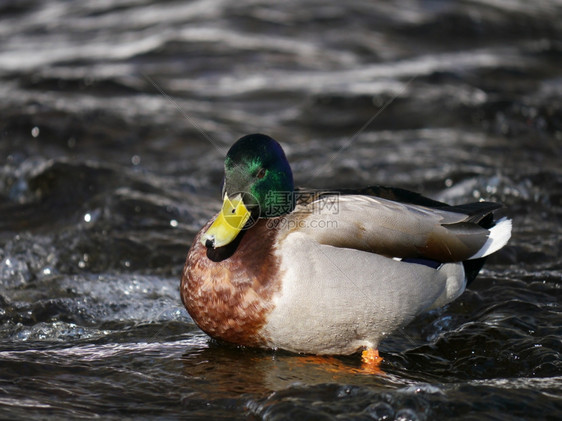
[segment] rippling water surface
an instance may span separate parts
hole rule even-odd
[[[169,1],[127,0],[82,2],[26,0],[0,3],[0,419],[19,419],[309,419],[557,419],[562,412],[561,244],[562,200],[562,7],[559,1],[348,1]],[[490,259],[479,277],[458,301],[421,317],[382,344],[382,375],[360,373],[357,355],[321,363],[310,357],[231,347],[211,342],[193,323],[180,303],[178,285],[184,259],[195,233],[218,208],[223,158],[228,146],[241,135],[258,131],[275,136],[285,147],[298,184],[316,187],[348,187],[375,184],[399,185],[451,203],[482,199],[503,201],[503,214],[514,218],[514,233],[509,245]]]

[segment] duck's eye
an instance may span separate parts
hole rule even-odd
[[[257,178],[260,179],[261,179],[265,176],[266,172],[265,168],[261,168],[256,175]]]

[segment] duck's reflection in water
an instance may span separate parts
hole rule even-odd
[[[342,357],[303,355],[292,354],[287,352],[252,349],[227,345],[209,340],[208,347],[197,349],[192,348],[183,354],[182,359],[184,373],[190,380],[198,383],[206,392],[208,398],[219,398],[234,394],[251,394],[278,391],[296,384],[312,385],[329,383],[383,385],[387,380],[387,376],[379,365],[371,366],[363,364],[359,354]]]

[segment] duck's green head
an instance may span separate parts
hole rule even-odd
[[[230,148],[225,159],[225,173],[223,189],[223,207],[217,218],[202,237],[201,242],[207,247],[217,248],[227,245],[235,239],[242,229],[250,227],[258,218],[273,218],[291,212],[294,207],[294,186],[291,168],[280,145],[271,137],[261,134],[251,134],[241,138]]]

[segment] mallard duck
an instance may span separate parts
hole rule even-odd
[[[195,323],[211,337],[239,345],[287,350],[292,352],[322,355],[343,355],[365,350],[375,357],[380,341],[422,313],[445,305],[458,297],[482,267],[485,257],[502,248],[511,236],[511,220],[504,218],[494,222],[492,212],[501,206],[496,203],[482,202],[451,206],[402,189],[376,186],[355,190],[295,190],[291,168],[280,144],[264,134],[252,134],[240,138],[230,149],[226,157],[222,209],[197,234],[187,256],[180,287],[182,301]]]

